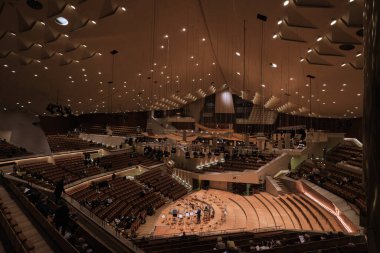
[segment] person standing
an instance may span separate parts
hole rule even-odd
[[[55,198],[55,203],[57,204],[61,198],[62,194],[64,191],[64,178],[61,179],[61,180],[57,182],[54,192]]]

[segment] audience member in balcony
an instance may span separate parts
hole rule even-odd
[[[59,203],[58,202],[61,198],[62,194],[65,190],[64,189],[64,178],[61,179],[61,180],[57,182],[54,192],[55,198],[55,203]]]
[[[67,225],[69,221],[69,209],[66,204],[65,204],[61,202],[59,207],[56,209],[53,221],[57,230],[60,231],[61,229],[61,234],[64,235],[65,235]]]
[[[222,249],[226,249],[226,246],[224,242],[223,241],[222,237],[218,236],[220,237],[217,237],[217,242],[215,247],[217,250]]]

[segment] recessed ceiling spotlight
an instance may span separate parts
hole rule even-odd
[[[277,64],[275,63],[270,63],[270,66],[273,68],[277,68]]]
[[[346,66],[347,64],[346,63],[342,63],[341,66],[342,67]]]
[[[102,53],[97,53],[97,55],[102,56]]]
[[[16,71],[14,70],[11,71],[12,73],[16,73]]]
[[[83,68],[82,69],[83,72],[87,70]]]
[[[29,104],[31,104],[31,101],[26,102]]]
[[[88,75],[86,74],[82,75],[85,77]]]
[[[360,52],[356,54],[356,57],[359,57],[363,54]]]
[[[261,84],[261,87],[265,88],[267,86],[265,84]]]
[[[307,51],[307,53],[311,53],[312,51],[312,49],[310,47]]]
[[[335,20],[334,18],[330,23],[331,26],[335,25],[337,22],[336,18]]]
[[[345,83],[342,84],[343,88],[344,87],[348,85]]]
[[[324,87],[326,87],[328,85],[325,83],[321,85]]]
[[[237,75],[241,75],[240,72],[236,72]]]
[[[143,74],[139,73],[136,75],[140,76]]]
[[[283,20],[278,20],[277,24],[280,25],[282,24]]]
[[[42,21],[39,22],[44,26],[45,26],[45,23]]]
[[[190,56],[190,59],[194,59],[194,56]]]
[[[73,77],[70,76],[67,78],[71,79]]]
[[[337,102],[334,101],[331,103],[335,104]]]
[[[187,29],[184,27],[180,30],[183,32],[186,32]]]
[[[101,75],[102,73],[103,72],[98,72],[98,75]]]
[[[75,10],[76,9],[74,5],[70,5],[71,8]]]
[[[166,34],[162,37],[164,38],[168,38],[169,37],[168,34]]]
[[[81,46],[85,47],[86,49],[87,47],[87,45],[83,44]]]
[[[322,88],[322,92],[325,92],[327,90],[323,89]]]
[[[126,9],[123,5],[123,7],[121,7],[122,11],[126,11]]]
[[[322,36],[319,36],[317,39],[318,42],[322,40]]]
[[[202,42],[205,42],[206,40],[206,38],[202,38]]]
[[[354,2],[354,0],[349,0],[349,4],[350,3]]]
[[[273,35],[272,38],[275,39],[279,36],[278,35],[277,33]]]
[[[309,83],[305,83],[307,84],[304,86],[309,87]]]
[[[91,22],[92,24],[96,24],[96,21],[92,20]]]
[[[212,61],[212,65],[215,65],[217,63],[213,62]]]
[[[357,96],[361,96],[361,94],[359,93],[357,93]]]
[[[36,74],[34,74],[34,77],[38,77],[38,75]]]
[[[63,26],[67,26],[69,23],[69,22],[65,17],[59,16],[61,17],[57,17],[55,20],[55,22],[59,25]]]
[[[342,92],[345,90],[343,88],[339,90]]]
[[[235,52],[236,55],[239,56],[240,56],[240,53],[239,52]]]
[[[16,34],[12,32],[8,33],[12,35],[12,36],[16,36]]]
[[[283,6],[287,6],[289,4],[289,0],[287,0],[283,2]]]
[[[306,59],[302,58],[301,57],[300,62],[304,62],[305,60]]]
[[[6,68],[9,66],[6,64],[2,65]]]
[[[161,45],[160,48],[163,49],[165,48],[164,45]]]

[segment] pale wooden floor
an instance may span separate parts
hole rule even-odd
[[[179,235],[184,232],[189,233],[195,233],[223,231],[244,229],[249,230],[272,228],[276,227],[282,229],[294,229],[324,231],[344,231],[341,224],[329,213],[315,203],[300,196],[292,195],[284,195],[279,197],[275,197],[270,194],[265,192],[251,196],[243,196],[220,190],[211,189],[194,192],[181,199],[171,203],[157,210],[155,215],[151,217],[147,216],[147,222],[139,228],[138,235],[149,235],[160,236]],[[213,207],[215,211],[215,217],[208,222],[202,220],[201,224],[196,224],[196,217],[190,218],[184,218],[182,223],[178,223],[178,217],[174,223],[172,217],[169,211],[173,209],[179,209],[184,215],[185,209],[189,209],[188,202],[201,206],[206,204]],[[227,212],[225,220],[222,220],[223,210]]]

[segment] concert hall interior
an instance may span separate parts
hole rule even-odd
[[[380,195],[377,190],[380,185],[380,116],[380,77],[380,1],[373,0],[0,0],[0,253],[90,253],[135,252],[160,253],[210,252],[327,253],[380,253]]]

